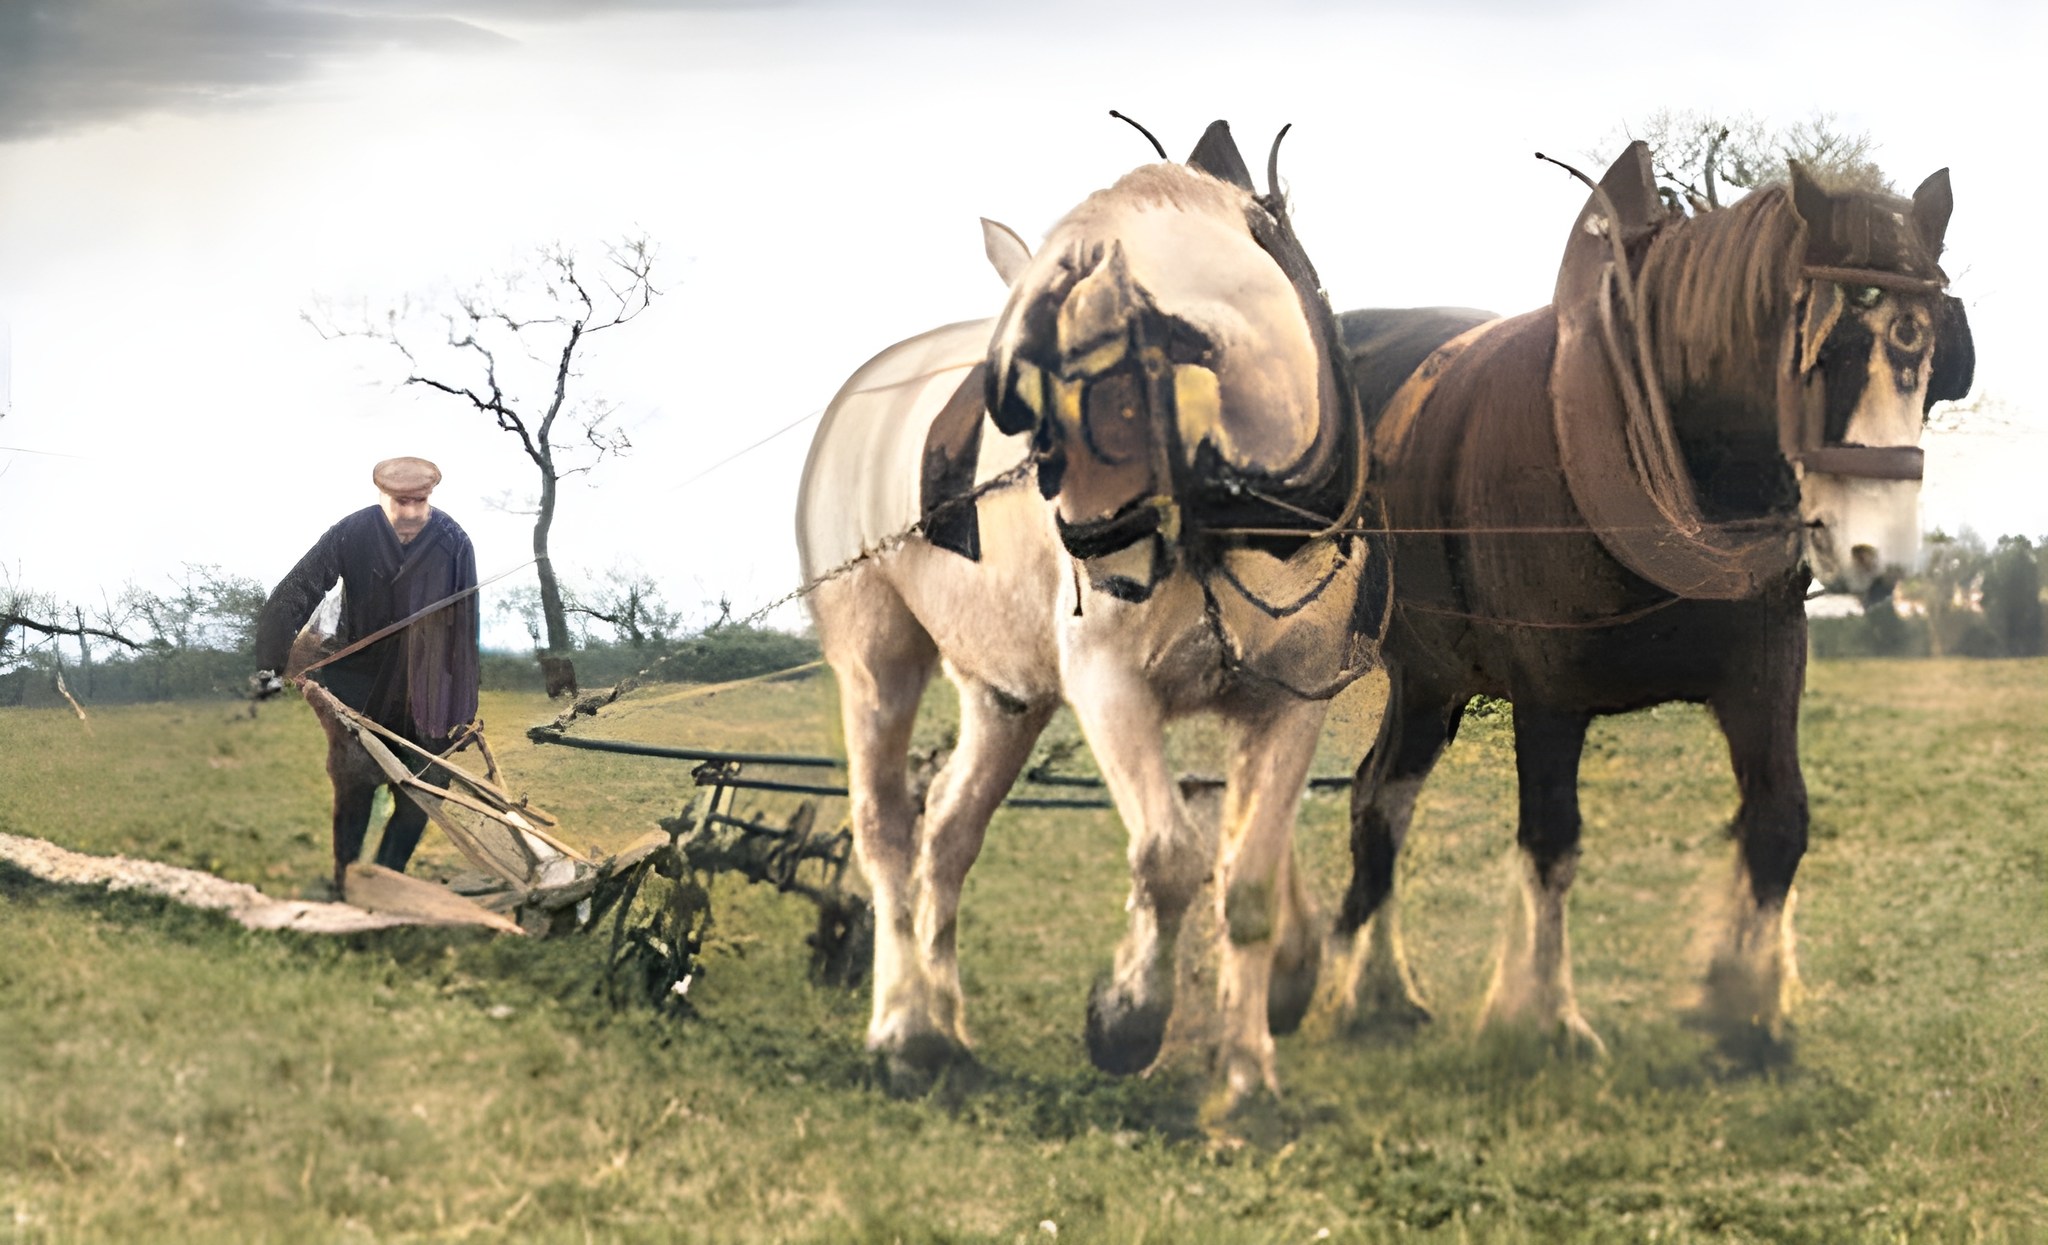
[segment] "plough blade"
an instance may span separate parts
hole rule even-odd
[[[474,925],[508,933],[525,933],[520,924],[438,885],[376,865],[351,864],[346,873],[343,897],[348,904],[372,913],[404,918],[409,923],[440,925]]]

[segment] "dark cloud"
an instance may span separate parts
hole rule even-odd
[[[683,8],[671,0],[157,0],[0,0],[0,142],[85,128],[155,111],[186,111],[257,99],[333,60],[396,46],[457,51],[485,49],[509,41],[485,23],[565,20],[605,11]]]

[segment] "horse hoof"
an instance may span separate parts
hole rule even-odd
[[[1321,940],[1314,940],[1307,945],[1300,959],[1290,966],[1277,960],[1269,987],[1267,1013],[1269,1031],[1275,1035],[1292,1034],[1300,1028],[1314,998],[1319,978],[1322,954]]]
[[[1767,1041],[1783,1040],[1789,1028],[1788,1018],[1798,991],[1796,974],[1732,957],[1719,958],[1709,969],[1694,1016],[1695,1022],[1718,1035],[1729,1035],[1740,1041],[1750,1040],[1750,1035],[1759,1034]]]
[[[1340,1027],[1343,1035],[1354,1038],[1373,1038],[1411,1035],[1434,1021],[1434,1014],[1422,1001],[1404,993],[1364,998],[1346,1011]]]
[[[1220,1047],[1213,1054],[1212,1070],[1214,1085],[1198,1112],[1198,1121],[1211,1136],[1230,1135],[1246,1140],[1259,1133],[1269,1131],[1278,1119],[1276,1113],[1281,1098],[1270,1042],[1263,1049]]]
[[[915,1035],[889,1047],[875,1050],[877,1077],[891,1097],[906,1099],[925,1097],[951,1070],[974,1063],[972,1054],[962,1045],[940,1034],[926,1033]]]
[[[1133,1005],[1120,999],[1105,978],[1091,991],[1087,1013],[1086,1036],[1091,1062],[1101,1071],[1120,1076],[1137,1074],[1152,1065],[1162,1047],[1170,1014],[1170,1005],[1159,1003]]]
[[[1530,1008],[1507,1008],[1496,1005],[1488,1008],[1483,1014],[1480,1027],[1482,1031],[1500,1033],[1514,1040],[1525,1039],[1539,1043],[1547,1042],[1553,1052],[1564,1057],[1603,1060],[1609,1056],[1604,1042],[1586,1021],[1575,1005],[1548,1012]]]
[[[1608,1050],[1604,1042],[1585,1020],[1575,1010],[1560,1018],[1556,1033],[1556,1040],[1561,1050],[1571,1057],[1604,1060],[1608,1057]]]
[[[1721,1054],[1739,1066],[1759,1070],[1791,1065],[1796,1055],[1793,1027],[1780,1008],[1759,1006],[1757,994],[1740,983],[1733,989],[1725,978],[1710,976],[1702,1000],[1683,1015],[1687,1025],[1710,1036]]]
[[[1686,1024],[1710,1037],[1718,1053],[1739,1071],[1757,1073],[1792,1067],[1797,1061],[1797,1044],[1793,1027],[1786,1021],[1773,1026],[1754,1023],[1732,1022],[1715,1015],[1692,1012],[1683,1017]]]
[[[1295,1139],[1300,1130],[1299,1120],[1286,1107],[1279,1094],[1262,1084],[1248,1090],[1238,1091],[1225,1084],[1217,1084],[1204,1099],[1197,1110],[1197,1123],[1211,1145],[1225,1152],[1247,1147],[1270,1152]]]

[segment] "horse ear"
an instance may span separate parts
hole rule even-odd
[[[1938,259],[1942,249],[1946,229],[1952,212],[1953,202],[1948,169],[1944,167],[1928,177],[1913,193],[1914,223],[1931,257]]]
[[[1789,160],[1788,164],[1792,193],[1792,203],[1796,212],[1808,227],[1809,234],[1820,233],[1826,228],[1832,214],[1830,197],[1808,173],[1798,160]]]
[[[1923,408],[1923,414],[1939,401],[1958,401],[1967,396],[1974,379],[1974,343],[1962,300],[1944,294],[1936,313],[1936,335],[1933,364]]]
[[[1028,245],[1009,227],[984,217],[980,218],[986,255],[1006,287],[1014,285],[1032,258]]]
[[[1256,189],[1248,169],[1225,121],[1220,119],[1211,123],[1185,163],[1239,188],[1250,194],[1256,194]]]

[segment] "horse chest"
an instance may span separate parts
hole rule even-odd
[[[1062,666],[1072,678],[1088,679],[1089,671],[1109,666],[1142,680],[1169,715],[1175,716],[1213,706],[1229,687],[1224,652],[1218,635],[1209,622],[1199,586],[1187,574],[1172,575],[1145,602],[1127,602],[1096,589],[1077,571],[1063,584],[1057,611]]]

